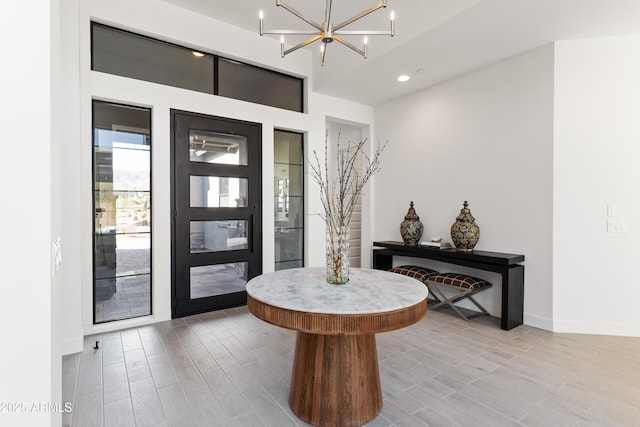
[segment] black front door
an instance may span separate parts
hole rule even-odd
[[[246,304],[245,282],[262,273],[261,148],[261,124],[172,110],[172,229],[172,316],[176,317]]]

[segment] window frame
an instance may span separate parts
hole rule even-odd
[[[115,74],[97,69],[94,60],[95,53],[94,50],[95,38],[94,29],[98,27],[112,31],[130,35],[132,37],[140,38],[160,44],[179,48],[192,52],[197,51],[208,57],[213,58],[213,74],[211,78],[213,81],[213,92],[186,88],[186,90],[192,90],[217,96],[221,96],[246,102],[250,102],[255,104],[268,106],[294,112],[305,113],[305,95],[306,79],[296,76],[234,59],[178,44],[108,25],[93,21],[91,21],[90,32],[90,66],[92,71],[101,72],[126,78],[131,78],[143,81],[149,81],[130,76]],[[258,102],[225,95],[220,95],[220,85],[219,64],[220,60],[226,61],[239,64],[260,72],[265,75],[272,75],[285,77],[298,83],[295,95],[299,97],[299,109],[290,108],[272,103]],[[150,81],[152,83],[181,88],[178,86]]]
[[[119,102],[107,101],[95,98],[91,100],[91,120],[92,138],[91,136],[92,170],[91,202],[92,210],[92,296],[92,323],[94,326],[108,323],[128,320],[151,316],[154,314],[153,297],[153,196],[153,108]],[[148,192],[149,196],[149,219],[150,223],[149,234],[149,272],[144,274],[149,276],[149,313],[123,318],[118,318],[106,320],[96,321],[96,284],[97,280],[96,261],[96,229],[95,216],[97,212],[96,208],[96,165],[96,130],[105,128],[96,127],[96,110],[95,106],[99,103],[128,108],[148,111],[149,115],[149,188]],[[117,238],[117,230],[113,238]],[[116,269],[116,273],[115,280],[118,278]]]

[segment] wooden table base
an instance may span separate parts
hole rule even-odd
[[[360,426],[375,418],[382,408],[382,396],[378,365],[375,334],[400,329],[419,322],[426,312],[427,288],[420,282],[404,275],[383,271],[364,269],[350,270],[350,283],[344,287],[326,283],[326,269],[318,267],[290,269],[267,273],[251,279],[247,284],[247,299],[249,310],[257,317],[272,324],[297,331],[297,338],[290,387],[289,404],[293,412],[305,422],[326,427],[343,427]]]
[[[382,396],[379,375],[376,344],[374,334],[353,335],[322,335],[298,332],[294,360],[289,398],[289,404],[294,413],[303,420],[315,425],[330,427],[344,427],[359,426],[373,419],[382,408]]]

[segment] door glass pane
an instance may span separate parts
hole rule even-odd
[[[279,168],[274,171],[278,178],[276,181],[276,191],[281,194],[285,193],[290,196],[303,196],[303,166],[299,165],[280,164],[276,162],[275,167]]]
[[[274,134],[274,171],[275,263],[275,271],[288,268],[302,267],[304,263],[303,249],[304,245],[304,190],[303,182],[304,168],[302,159],[303,147],[303,134],[276,130]]]
[[[304,261],[300,259],[298,259],[291,261],[287,261],[275,262],[275,271],[277,271],[287,269],[300,268],[304,267]]]
[[[150,191],[151,173],[150,110],[133,107],[94,101],[94,175],[94,323],[132,318],[151,314],[151,195]]]
[[[229,207],[246,207],[248,194],[248,179],[244,178],[234,178],[210,176],[196,176],[192,175],[190,178],[190,207],[224,208]]]
[[[304,202],[303,197],[299,197],[289,196],[285,198],[279,195],[276,195],[275,200],[275,204],[277,213],[280,213],[280,209],[286,210],[286,215],[277,215],[276,224],[276,230],[283,228],[303,228]]]
[[[225,220],[223,221],[190,221],[190,240],[191,244],[190,253],[212,252],[247,249],[247,220]]]
[[[303,165],[303,156],[302,145],[300,140],[302,135],[298,133],[279,131],[275,131],[274,136],[274,162],[280,164],[290,164]]]
[[[247,149],[247,137],[240,135],[236,135],[191,129],[189,135],[189,155],[190,161],[195,162],[235,165],[247,165],[248,158]]]
[[[195,299],[238,292],[245,290],[247,279],[247,262],[237,262],[224,264],[190,267],[190,298]]]
[[[303,229],[283,228],[274,230],[276,234],[275,257],[276,263],[286,261],[288,261],[301,258],[303,239]]]

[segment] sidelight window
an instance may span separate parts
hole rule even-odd
[[[275,270],[279,270],[304,266],[304,205],[303,182],[304,171],[303,154],[303,134],[294,132],[276,130],[274,134],[274,183],[275,249]]]
[[[151,117],[150,109],[122,105],[98,101],[93,101],[93,179],[94,251],[93,263],[94,281],[93,293],[94,307],[94,324],[137,317],[151,314]]]

